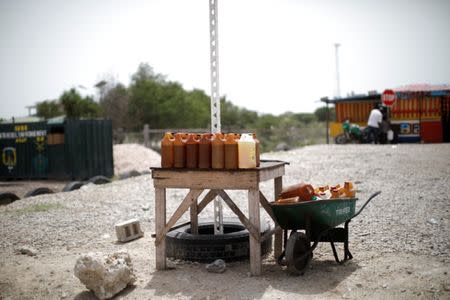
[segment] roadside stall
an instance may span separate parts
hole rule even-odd
[[[414,142],[435,143],[450,142],[450,85],[409,85],[393,89],[396,97],[392,104],[387,107],[387,118],[394,133],[396,142]],[[382,103],[382,94],[375,93],[371,93],[367,95],[357,95],[344,98],[331,99],[325,98],[320,100],[328,105],[335,104],[336,120],[329,120],[328,131],[330,137],[334,138],[343,132],[343,123],[347,120],[362,127],[367,126],[367,121],[370,111],[376,103]]]

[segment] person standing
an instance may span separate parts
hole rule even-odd
[[[372,110],[371,110],[367,124],[368,126],[368,130],[369,138],[372,143],[378,144],[379,142],[379,135],[380,125],[382,122],[383,117],[382,113],[379,108],[379,104],[377,102]]]

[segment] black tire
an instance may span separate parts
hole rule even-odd
[[[119,175],[119,179],[121,180],[130,178],[132,177],[136,177],[141,175],[141,173],[140,173],[136,170],[131,170],[133,171],[126,172],[122,174]]]
[[[69,192],[71,191],[80,189],[84,184],[83,182],[78,181],[74,181],[69,183],[61,190],[64,192]]]
[[[334,137],[336,138],[334,139],[336,144],[347,144],[349,142],[345,134],[343,133],[341,134],[340,134]]]
[[[8,192],[3,192],[5,193],[0,193],[0,205],[6,205],[11,203],[15,201],[20,199],[16,194]]]
[[[228,262],[234,261],[245,260],[249,258],[249,233],[242,224],[236,221],[224,221],[224,235],[214,235],[213,231],[214,227],[213,222],[205,222],[199,224],[199,235],[194,235],[190,233],[190,224],[173,230],[167,233],[166,238],[166,255],[171,258],[183,260],[209,263],[217,259],[221,259]],[[264,255],[270,252],[272,247],[272,237],[265,240],[261,245],[261,254]],[[266,225],[261,230],[263,233],[271,229]]]
[[[24,198],[32,197],[34,196],[46,194],[53,194],[54,192],[50,189],[46,187],[40,187],[35,189],[34,189],[25,194]]]
[[[308,240],[305,234],[300,232],[293,232],[289,238],[286,245],[286,261],[287,269],[291,274],[298,275],[304,275],[305,270],[312,258],[312,253],[304,258],[300,258],[308,251],[310,247]]]
[[[97,185],[98,184],[104,184],[111,183],[111,180],[108,178],[104,176],[100,175],[96,176],[95,176],[89,179],[88,182],[93,183]]]

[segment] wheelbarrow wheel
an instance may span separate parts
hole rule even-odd
[[[305,270],[309,263],[312,258],[312,253],[304,258],[304,254],[309,251],[309,243],[307,238],[305,234],[300,232],[293,232],[290,236],[287,242],[286,247],[286,253],[285,251],[287,269],[291,274],[298,275],[303,275]]]

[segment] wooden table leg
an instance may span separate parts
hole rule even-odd
[[[282,252],[282,242],[283,244],[282,235],[282,230],[280,229],[275,232],[274,247],[274,255],[275,259],[278,259]],[[282,189],[282,177],[276,177],[274,180],[274,195],[275,199],[273,200],[277,200],[277,199],[281,193]]]
[[[249,235],[250,253],[250,273],[253,275],[261,275],[261,252],[260,237],[257,239],[251,235]],[[260,232],[260,217],[259,194],[259,189],[251,189],[248,191],[249,209],[249,220],[253,225],[259,234]]]
[[[190,206],[190,213],[191,229],[191,233],[195,235],[198,235],[198,197],[196,197]]]
[[[166,225],[166,188],[155,188],[155,233],[162,232]],[[155,256],[156,260],[156,270],[162,270],[166,269],[166,243],[164,237],[160,243],[156,244]]]

